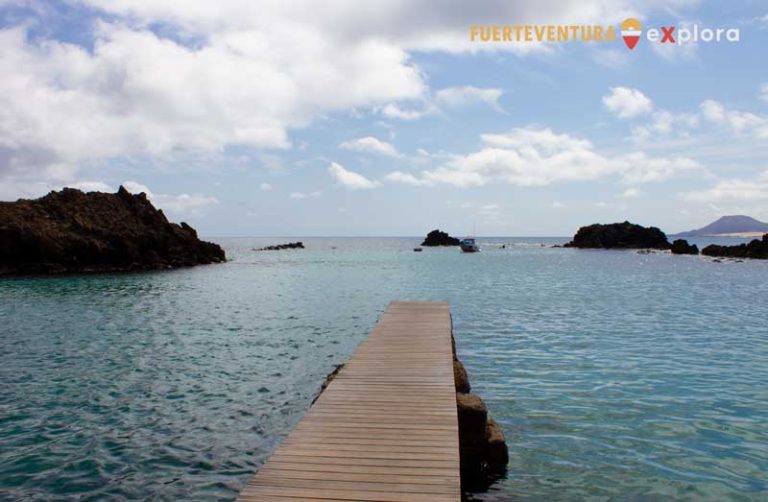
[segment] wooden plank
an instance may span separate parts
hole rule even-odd
[[[276,486],[269,486],[250,484],[243,490],[238,499],[243,502],[262,502],[266,500],[274,500],[274,497],[281,497],[285,500],[322,500],[399,502],[455,502],[461,498],[453,495],[426,493],[403,493],[372,491],[363,488],[356,490],[327,489],[323,490],[315,488]]]
[[[442,458],[438,460],[427,462],[419,460],[400,460],[395,464],[389,462],[381,459],[352,459],[345,457],[336,458],[326,457],[318,457],[294,456],[289,453],[285,454],[275,453],[269,458],[270,462],[274,460],[294,463],[309,464],[336,465],[373,466],[388,466],[395,465],[408,468],[411,469],[420,467],[431,468],[447,468],[454,469],[458,472],[459,461]]]
[[[276,477],[267,472],[254,477],[251,484],[257,486],[282,487],[308,488],[320,490],[349,491],[359,490],[376,491],[386,493],[406,493],[442,494],[449,495],[454,493],[451,483],[447,482],[443,485],[427,485],[411,483],[390,482],[388,478],[382,476],[378,482],[366,482],[342,481],[333,479],[319,480],[307,480]]]
[[[369,471],[363,473],[332,471],[322,471],[287,469],[273,465],[263,467],[259,472],[264,476],[271,478],[292,479],[324,481],[331,477],[334,481],[380,483],[385,479],[387,483],[438,485],[442,486],[453,483],[455,477],[431,474],[415,475],[389,472],[384,476],[380,473],[376,473]]]
[[[259,470],[240,494],[240,501],[294,500],[427,501],[460,501],[458,434],[452,359],[450,310],[445,302],[392,302],[374,329],[301,421]]]
[[[305,472],[333,472],[352,473],[383,474],[387,475],[391,474],[415,476],[430,476],[457,477],[460,475],[451,467],[434,467],[430,468],[422,467],[418,470],[418,474],[414,474],[415,470],[411,468],[394,467],[387,465],[383,466],[361,465],[316,464],[308,463],[291,462],[280,458],[270,458],[270,468],[277,468],[285,470],[297,470]]]

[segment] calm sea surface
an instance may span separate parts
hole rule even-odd
[[[711,259],[631,252],[587,251],[542,247],[565,239],[479,239],[484,252],[465,256],[453,248],[411,252],[418,239],[304,239],[307,250],[257,253],[252,248],[288,239],[218,239],[232,260],[226,264],[159,273],[0,280],[0,500],[193,499],[232,500],[256,468],[302,416],[325,375],[365,338],[390,299],[448,300],[451,304],[459,354],[467,367],[474,390],[482,396],[507,435],[511,457],[508,476],[483,497],[492,500],[768,500],[768,262],[714,263]]]

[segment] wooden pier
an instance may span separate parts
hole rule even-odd
[[[433,302],[392,302],[377,325],[297,426],[249,482],[238,498],[242,502],[273,500],[406,501],[460,501],[458,428],[452,357],[450,310],[448,304]]]

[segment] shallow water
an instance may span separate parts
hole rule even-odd
[[[350,355],[391,299],[431,299],[451,302],[459,353],[474,384],[507,434],[511,457],[508,475],[482,499],[764,500],[768,495],[768,300],[768,262],[717,263],[701,257],[541,248],[562,239],[479,239],[484,252],[465,256],[453,248],[412,253],[417,239],[304,239],[307,250],[257,253],[251,249],[285,239],[220,239],[232,261],[226,264],[160,273],[0,280],[0,499],[233,499],[254,470],[303,414],[326,373]]]

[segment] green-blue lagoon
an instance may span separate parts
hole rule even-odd
[[[302,417],[326,374],[350,355],[392,299],[429,299],[450,301],[458,350],[474,386],[506,433],[511,456],[507,476],[478,498],[493,500],[669,500],[764,500],[768,493],[768,265],[760,261],[716,261],[707,258],[629,251],[589,251],[549,247],[566,239],[479,238],[483,252],[467,255],[454,248],[413,252],[418,238],[305,238],[306,250],[256,253],[253,249],[281,239],[217,238],[231,260],[224,264],[154,273],[0,279],[0,442],[0,498],[9,500],[234,499],[255,470]]]

